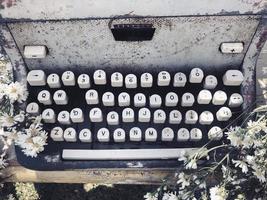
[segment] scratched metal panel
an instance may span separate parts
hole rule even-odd
[[[0,0],[0,8],[1,20],[18,19],[38,20],[53,19],[73,19],[82,18],[103,17],[126,16],[124,15],[133,16],[161,16],[196,15],[220,15],[243,14],[249,14],[266,13],[266,0],[178,0],[134,0],[130,1],[120,0],[62,0],[58,1],[52,0],[40,0],[36,1],[30,0]]]
[[[207,17],[181,17],[165,18],[113,19],[66,21],[33,22],[21,23],[11,23],[8,25],[12,33],[21,52],[23,52],[23,45],[47,45],[50,54],[44,59],[25,59],[26,64],[30,69],[55,67],[62,68],[71,68],[76,66],[101,68],[110,67],[155,67],[193,67],[197,66],[202,67],[240,66],[247,48],[258,25],[259,16],[211,16]],[[152,41],[134,42],[129,42],[115,41],[109,27],[117,23],[152,23],[156,30]],[[245,46],[243,53],[234,55],[228,54],[223,54],[219,51],[219,47],[222,42],[230,42],[232,41],[240,41],[244,42]]]

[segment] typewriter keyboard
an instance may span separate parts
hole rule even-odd
[[[89,71],[70,71],[54,72],[42,70],[30,70],[27,79],[30,95],[25,112],[35,115],[41,114],[45,129],[49,134],[48,144],[45,149],[51,153],[59,151],[63,160],[129,160],[172,159],[176,158],[184,151],[193,151],[210,141],[215,142],[221,142],[224,138],[223,128],[239,115],[242,110],[243,98],[239,91],[244,78],[242,72],[238,70],[226,70],[209,74],[204,69],[194,68],[188,71],[158,71],[137,73],[133,72],[103,70],[101,69]]]

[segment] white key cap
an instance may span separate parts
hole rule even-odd
[[[173,84],[174,87],[184,87],[187,81],[186,75],[183,73],[179,72],[175,74]]]
[[[213,89],[217,86],[218,82],[216,77],[212,75],[207,75],[209,76],[206,76],[204,83],[204,88],[207,89]]]
[[[24,46],[24,51],[23,53],[25,58],[34,59],[36,59],[45,58],[47,54],[47,47],[43,45],[34,45],[30,46],[26,45],[28,46]]]
[[[30,114],[36,115],[39,114],[40,110],[39,105],[37,103],[33,102],[31,103],[29,103],[26,108],[26,112]]]
[[[171,78],[169,72],[165,71],[161,71],[158,75],[158,81],[157,79],[158,86],[168,86],[170,84]]]
[[[146,128],[145,135],[145,141],[150,142],[155,142],[157,139],[157,133],[156,129],[152,128],[148,128],[147,130]]]
[[[178,101],[178,96],[177,94],[173,92],[169,92],[169,94],[168,92],[165,98],[165,105],[168,107],[172,107],[177,105]]]
[[[31,70],[27,75],[27,83],[28,81],[29,85],[34,86],[42,86],[46,85],[46,76],[44,72],[45,71],[39,70]]]
[[[119,123],[119,116],[117,112],[113,111],[112,111],[108,113],[107,116],[107,121],[108,125],[118,125]]]
[[[149,102],[150,107],[155,108],[157,108],[161,106],[162,102],[162,100],[160,96],[156,94],[153,94],[151,97],[150,95]]]
[[[98,130],[97,134],[97,138],[99,142],[109,142],[110,138],[110,133],[108,129],[106,128],[102,128]]]
[[[202,131],[201,130],[197,128],[193,128],[192,130],[191,128],[190,135],[190,141],[200,141],[202,138]]]
[[[189,129],[184,128],[180,128],[177,133],[177,141],[181,142],[186,141],[188,141],[190,138],[190,134],[188,130]]]
[[[94,108],[90,110],[89,117],[91,121],[92,122],[101,122],[103,121],[103,117],[102,112],[99,108]]]
[[[88,105],[94,105],[99,103],[99,101],[98,92],[95,90],[91,89],[87,91],[85,95],[85,98]]]
[[[50,136],[53,140],[54,141],[64,141],[63,134],[63,129],[60,127],[55,127],[51,130],[50,135]]]
[[[85,128],[83,129],[79,132],[79,140],[82,142],[89,142],[87,143],[92,142],[92,135],[90,130]]]
[[[193,68],[190,73],[189,78],[189,82],[192,83],[201,83],[204,77],[204,75],[203,71],[199,68]]]
[[[174,133],[172,129],[168,127],[164,128],[162,131],[161,140],[164,141],[173,141],[174,137]]]
[[[115,104],[115,98],[113,93],[109,92],[105,92],[102,97],[102,101],[104,106],[114,106]]]
[[[172,159],[176,159],[180,157],[186,152],[186,154],[192,155],[196,153],[200,149],[196,148],[169,148],[167,149],[113,149],[95,150],[89,149],[91,150],[85,149],[63,149],[62,156],[63,159],[68,160],[122,160],[145,160]]]
[[[97,85],[105,85],[107,81],[106,78],[106,74],[104,70],[96,70],[93,75],[94,83]]]
[[[217,126],[215,126],[211,128],[208,133],[208,138],[211,140],[219,140],[223,137],[223,133],[221,128]]]
[[[73,72],[71,71],[67,71],[63,73],[61,78],[64,85],[67,86],[74,86],[75,84],[75,76]]]
[[[142,133],[141,129],[137,127],[132,127],[134,128],[131,128],[129,133],[130,141],[134,141],[137,142],[142,140]]]
[[[227,96],[225,92],[220,90],[218,91],[216,91],[213,96],[212,103],[215,105],[222,105],[226,102],[227,98]]]
[[[61,86],[60,79],[58,75],[54,73],[52,74],[50,74],[47,78],[47,84],[48,84],[50,88],[60,88]]]
[[[77,140],[76,130],[74,128],[70,127],[66,129],[65,129],[64,133],[64,137],[65,141],[70,142],[76,142]]]
[[[90,79],[89,75],[85,74],[80,74],[78,77],[77,82],[80,88],[84,89],[85,88],[90,88]]]
[[[152,87],[153,81],[153,76],[149,73],[143,73],[141,76],[141,87]]]
[[[223,84],[227,86],[237,86],[241,85],[242,81],[243,83],[244,77],[241,71],[237,70],[229,70],[224,74],[223,79]]]
[[[133,74],[128,74],[127,76],[126,74],[125,81],[125,87],[128,88],[136,88],[137,86],[137,77]]]
[[[153,122],[156,123],[164,123],[166,120],[166,114],[163,110],[159,109],[154,112]]]
[[[214,118],[212,113],[209,111],[204,111],[200,114],[199,119],[199,123],[203,125],[209,125],[213,122]]]
[[[68,111],[63,111],[59,112],[57,119],[59,123],[64,124],[70,124],[71,123],[70,120],[70,115]]]
[[[180,123],[182,119],[182,115],[180,111],[176,110],[172,110],[169,114],[169,123],[172,124],[180,124]]]
[[[114,87],[122,87],[123,85],[123,75],[121,73],[117,72],[116,72],[112,74],[111,77],[111,86]]]
[[[232,113],[230,109],[227,107],[223,107],[221,108],[217,111],[216,116],[218,121],[227,121],[232,117]]]
[[[210,91],[208,90],[201,90],[199,93],[197,98],[198,104],[209,104],[212,99],[212,95]]]
[[[129,106],[130,104],[130,95],[128,93],[124,92],[123,92],[119,94],[118,98],[118,102],[119,106],[122,106],[120,107],[125,106]]]
[[[142,107],[146,105],[146,96],[142,93],[137,93],[136,95],[135,93],[134,100],[134,106],[137,107]]]
[[[122,112],[122,121],[125,122],[134,122],[134,113],[133,109],[129,108],[125,108]]]
[[[113,133],[113,136],[114,142],[125,142],[125,137],[126,139],[125,132],[123,129],[119,128],[117,129],[115,129]]]
[[[45,123],[55,123],[56,119],[55,113],[53,109],[47,108],[49,109],[45,109],[42,113],[42,118]]]
[[[74,123],[80,123],[84,122],[84,118],[82,110],[79,108],[75,108],[71,110],[70,115],[71,121]]]
[[[68,98],[66,92],[63,90],[58,90],[54,93],[53,98],[54,102],[58,105],[64,105],[68,104]]]
[[[37,98],[39,102],[45,105],[51,105],[52,103],[50,92],[46,90],[41,90],[43,91],[40,91]]]
[[[232,108],[234,107],[238,107],[243,104],[243,98],[240,94],[236,93],[233,93],[230,97],[228,105],[230,105],[228,106]]]
[[[147,108],[141,108],[138,113],[138,121],[141,122],[150,122],[151,114],[150,110]]]
[[[181,106],[185,107],[189,107],[193,105],[195,101],[195,99],[193,95],[194,94],[188,93],[184,93],[182,97],[182,99]]]
[[[188,110],[185,115],[185,124],[196,124],[196,123],[198,120],[198,115],[196,111],[192,110]]]

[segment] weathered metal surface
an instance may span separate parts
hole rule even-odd
[[[79,67],[86,68],[134,67],[149,68],[188,67],[199,67],[216,69],[227,66],[232,67],[240,67],[246,51],[257,28],[260,16],[208,16],[204,17],[146,18],[111,19],[93,20],[63,21],[32,22],[20,23],[12,23],[8,24],[11,31],[21,52],[24,45],[47,45],[50,54],[44,59],[24,59],[29,69],[49,68],[53,67],[62,69]],[[119,23],[127,24],[130,23],[151,23],[156,29],[152,41],[134,42],[115,41],[110,30],[113,24]],[[223,54],[219,51],[219,47],[222,42],[231,42],[233,41],[240,41],[244,42],[244,49],[243,53],[234,55],[228,54]]]
[[[256,70],[260,70],[260,68],[256,68],[257,60],[265,43],[267,39],[267,16],[263,16],[251,43],[246,53],[242,66],[243,72],[245,79],[242,84],[242,94],[244,98],[245,102],[244,107],[248,107],[254,105],[255,100],[259,100],[259,97],[256,96],[256,82],[258,81],[256,78]]]
[[[75,1],[71,0],[62,0],[58,1],[52,0],[40,0],[36,1],[28,0],[0,0],[0,12],[2,20],[22,19],[33,20],[62,19],[73,19],[107,17],[126,16],[124,15],[133,16],[161,16],[196,15],[221,15],[244,14],[256,14],[266,12],[266,0],[197,0],[199,1],[193,0],[139,0],[132,1],[118,0],[78,0]]]
[[[259,44],[262,45],[265,41],[265,45],[263,47],[257,60],[256,73],[256,93],[258,101],[257,102],[258,105],[267,105],[267,41],[266,43],[267,37],[267,25],[266,25],[264,30],[261,35],[262,35],[262,42]]]
[[[14,40],[7,26],[5,25],[0,25],[0,42],[2,50],[1,53],[5,56],[6,60],[6,61],[11,63],[13,68],[13,71],[15,71],[14,75],[16,80],[26,84],[26,78],[25,80],[26,74],[26,67],[23,58],[20,53]]]

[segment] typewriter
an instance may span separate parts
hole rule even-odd
[[[180,2],[174,1],[166,1],[130,2],[118,0],[112,1],[105,0],[88,2],[81,0],[74,3],[67,0],[56,2],[42,0],[37,2],[22,0],[8,6],[3,2],[1,13],[1,31],[2,53],[8,56],[13,66],[14,79],[27,83],[29,95],[24,111],[33,115],[41,115],[44,127],[48,134],[48,141],[44,151],[35,158],[26,157],[16,146],[17,159],[24,166],[32,169],[45,170],[79,169],[84,168],[172,168],[180,165],[177,158],[185,152],[192,153],[210,141],[210,145],[226,142],[224,131],[232,124],[238,125],[240,114],[255,108],[256,90],[260,93],[263,89],[256,86],[256,76],[262,76],[263,66],[257,66],[258,57],[266,40],[266,6],[263,1],[240,1],[236,0],[226,1],[223,6],[219,0],[212,1],[204,0],[199,3],[189,0]]]

